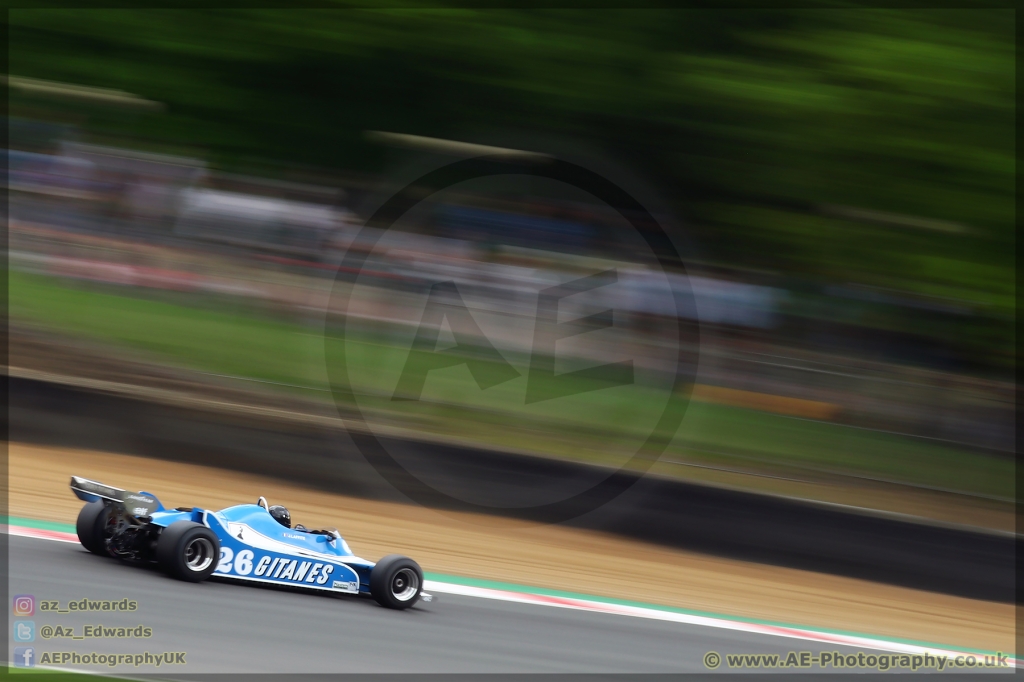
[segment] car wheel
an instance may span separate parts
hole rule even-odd
[[[111,512],[110,508],[101,501],[88,502],[81,510],[76,521],[77,535],[82,545],[91,552],[103,556],[111,556],[106,547],[105,529],[110,520]]]
[[[207,579],[217,567],[220,553],[219,541],[215,533],[205,526],[191,521],[178,521],[173,523],[162,532],[157,541],[156,556],[158,566],[174,577],[191,582],[200,582]]]
[[[370,577],[370,593],[381,606],[394,609],[407,609],[418,601],[424,583],[422,569],[414,560],[399,555],[390,555],[381,559],[372,569]]]

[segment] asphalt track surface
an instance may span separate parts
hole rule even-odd
[[[383,609],[367,598],[331,596],[261,588],[213,580],[198,585],[176,581],[154,569],[132,566],[93,555],[73,544],[10,536],[10,595],[33,594],[37,599],[35,648],[37,653],[64,651],[111,653],[185,651],[185,666],[134,667],[71,666],[77,669],[123,675],[156,675],[164,679],[200,673],[504,672],[519,673],[709,672],[702,662],[706,652],[782,654],[800,650],[858,652],[855,648],[824,646],[793,639],[636,618],[444,594],[431,603],[400,612]],[[86,625],[133,627],[140,624],[153,628],[150,639],[101,640],[41,639],[39,629],[46,625],[72,626],[79,635]],[[136,612],[49,613],[39,610],[41,600],[59,600],[62,606],[82,598],[138,601]]]

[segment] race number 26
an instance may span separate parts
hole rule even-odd
[[[247,549],[240,551],[236,557],[233,551],[230,547],[221,547],[219,564],[216,570],[223,573],[231,573],[233,566],[235,574],[242,575],[247,575],[251,573],[253,566],[252,560],[254,556],[253,552]]]

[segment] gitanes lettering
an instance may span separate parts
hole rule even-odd
[[[251,569],[252,575],[262,577],[319,585],[325,585],[334,571],[334,566],[330,563],[307,561],[301,561],[264,555],[259,558]],[[235,562],[236,573],[248,575],[250,571],[241,572],[237,570],[239,562]]]

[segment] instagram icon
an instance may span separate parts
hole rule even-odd
[[[17,595],[13,597],[13,612],[15,616],[21,617],[34,615],[35,605],[35,599],[33,595]]]

